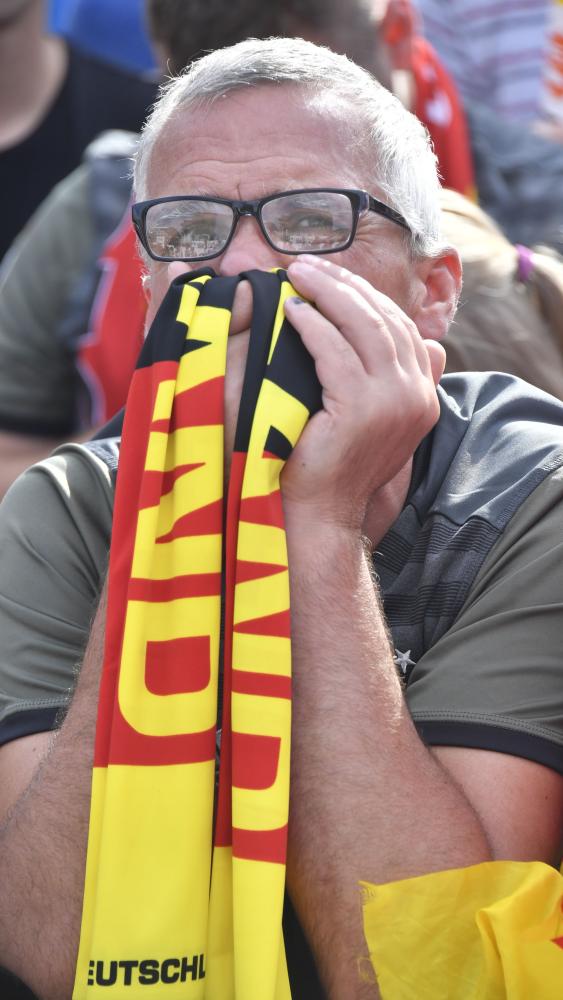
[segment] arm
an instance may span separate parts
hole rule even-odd
[[[45,733],[15,741],[0,750],[0,786],[3,790],[1,805],[3,821],[0,827],[0,881],[2,885],[2,900],[0,906],[0,963],[28,984],[42,1000],[59,1000],[71,996],[79,938],[89,815],[91,777],[99,679],[102,664],[105,617],[105,590],[94,623],[74,697],[63,725],[55,736]]]
[[[424,355],[406,320],[387,303],[325,262],[306,277],[290,266],[290,277],[298,290],[317,304],[318,313],[305,306],[287,306],[290,317],[314,358],[324,391],[324,408],[308,425],[287,465],[282,484],[288,536],[294,660],[294,706],[289,863],[289,888],[331,997],[375,997],[376,986],[360,981],[357,961],[365,954],[358,881],[385,882],[441,869],[471,865],[491,858],[489,836],[496,816],[492,801],[504,795],[498,785],[479,794],[470,782],[467,795],[449,772],[419,738],[410,717],[395,670],[376,586],[371,577],[361,537],[366,529],[375,545],[385,529],[387,496],[418,443],[437,417],[431,398],[439,372],[430,351]]]
[[[63,1000],[71,994],[82,895],[94,725],[103,630],[102,608],[90,634],[91,622],[103,581],[111,522],[111,491],[109,479],[96,459],[71,446],[23,475],[11,489],[0,506],[0,740],[9,741],[0,750],[0,964],[18,975],[41,996]],[[69,711],[57,737],[48,732],[67,703],[76,678],[76,663],[85,660]]]
[[[19,473],[32,463],[44,457],[71,432],[74,415],[74,379],[70,353],[58,333],[72,286],[85,264],[92,240],[91,225],[87,210],[87,169],[81,166],[57,187],[37,211],[15,243],[3,266],[0,281],[0,498]]]
[[[490,857],[485,833],[465,796],[420,741],[406,707],[394,665],[382,613],[360,540],[323,530],[306,539],[296,530],[290,538],[290,567],[297,563],[291,586],[295,681],[290,814],[290,886],[298,912],[314,951],[330,997],[375,997],[375,987],[358,983],[358,957],[366,955],[358,881],[385,882],[429,871],[476,863]]]
[[[12,433],[0,430],[0,500],[4,495],[10,486],[21,473],[31,465],[44,458],[61,443],[58,438],[37,436],[17,433]]]
[[[63,443],[63,439],[56,437],[42,437],[20,433],[11,433],[0,430],[0,500],[18,476],[32,465],[47,457],[53,450]],[[73,442],[80,443],[89,440],[95,431],[95,427],[82,433],[73,435]]]

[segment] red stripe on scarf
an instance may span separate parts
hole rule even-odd
[[[224,376],[218,376],[176,395],[175,398],[171,421],[174,430],[190,427],[215,425],[217,412],[220,412],[223,404],[224,384]],[[151,430],[161,430],[167,432],[169,428],[168,420],[156,420],[151,425]]]
[[[289,610],[274,614],[247,620],[234,625],[234,631],[240,633],[275,636],[277,637],[290,638],[290,615]]]
[[[285,864],[286,858],[287,832],[287,824],[280,828],[272,830],[244,830],[233,827],[233,855],[240,859],[262,861],[281,864]]]
[[[201,462],[177,466],[173,469],[167,472],[149,470],[145,470],[142,485],[139,506],[140,509],[156,506],[162,497],[171,492],[177,479],[190,472],[203,467],[205,463]]]
[[[232,688],[234,692],[252,695],[291,699],[291,677],[241,670],[233,670],[232,677]]]
[[[156,602],[175,600],[191,597],[217,596],[221,594],[221,574],[217,573],[176,576],[170,579],[151,579],[133,578],[130,583],[129,590],[129,598],[133,600]]]
[[[210,655],[210,637],[202,635],[172,639],[157,642],[149,641],[146,646],[145,679],[146,688],[153,694],[163,696],[181,693],[191,693],[204,690],[209,683],[211,674]]]

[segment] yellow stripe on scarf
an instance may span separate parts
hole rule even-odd
[[[563,995],[563,876],[547,864],[499,861],[441,872],[381,885],[364,884],[364,929],[372,963],[377,975],[382,1000],[560,1000]]]

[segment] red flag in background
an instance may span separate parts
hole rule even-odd
[[[454,82],[431,45],[419,34],[418,18],[409,0],[389,0],[382,24],[383,37],[388,45],[394,69],[408,73],[412,76],[412,96],[410,108],[426,126],[432,139],[438,160],[442,184],[476,201],[476,189],[468,129],[464,110]]]

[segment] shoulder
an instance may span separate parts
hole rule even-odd
[[[68,539],[79,536],[91,558],[92,568],[97,573],[105,563],[111,535],[114,485],[110,467],[97,452],[85,445],[67,444],[59,448],[49,457],[35,464],[19,477],[7,493],[2,505],[0,520],[0,547],[11,534],[37,536],[45,556],[56,556],[61,535]]]
[[[561,664],[561,621],[563,617],[563,467],[549,473],[522,504],[493,544],[465,593],[462,607],[448,630],[418,661],[409,677],[408,700],[414,719],[426,740],[435,745],[471,746],[526,758],[558,771],[563,771],[563,674]],[[458,561],[463,560],[463,552],[457,552]]]
[[[476,420],[499,423],[519,417],[530,423],[545,422],[549,424],[560,424],[563,419],[563,403],[549,394],[513,375],[503,372],[489,371],[487,372],[458,372],[444,375],[438,387],[438,393],[441,403],[442,417],[449,412],[456,412],[467,421]]]
[[[484,563],[526,501],[563,466],[563,403],[509,375],[465,373],[445,377],[439,389],[441,413],[438,423],[416,451],[409,494],[401,514],[379,546],[374,560],[385,600],[386,612],[398,650],[411,650],[411,660],[417,661],[440,641],[458,619],[473,584]]]
[[[113,491],[111,475],[105,463],[87,448],[68,444],[45,460],[31,467],[11,486],[0,507],[0,743],[49,729],[56,724],[59,710],[66,705],[88,637],[92,618],[106,573],[112,521]]]
[[[436,498],[441,493],[445,511],[457,524],[480,513],[501,530],[521,504],[549,473],[563,465],[563,402],[513,376],[495,373],[459,373],[445,376],[439,387],[441,414],[435,430],[423,444],[418,466],[418,477]],[[429,478],[435,480],[430,487]]]
[[[72,381],[69,377],[69,357],[60,333],[71,295],[89,258],[93,235],[92,222],[88,196],[88,168],[81,166],[55,188],[29,221],[4,261],[0,281],[0,428],[30,433],[64,436],[72,425]]]

